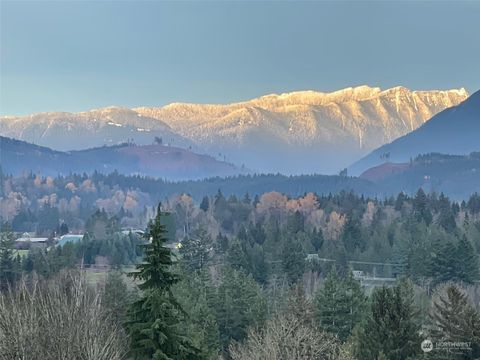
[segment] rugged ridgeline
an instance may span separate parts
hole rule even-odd
[[[407,162],[421,154],[435,153],[454,154],[468,154],[475,151],[480,151],[480,91],[478,91],[458,105],[447,109],[432,117],[433,118],[416,130],[390,143],[380,147],[350,167],[349,172],[354,175],[358,175],[367,169],[376,166],[387,160],[398,163],[403,163]]]
[[[150,144],[155,136],[162,138],[163,142],[183,147],[191,146],[194,151],[207,153],[260,172],[305,173],[335,173],[374,149],[416,129],[435,114],[464,100],[467,96],[465,89],[442,91],[414,91],[401,87],[383,90],[366,86],[362,86],[329,93],[307,91],[265,96],[248,101],[223,105],[209,105],[176,103],[158,108],[145,107],[133,109],[109,108],[78,113],[44,113],[21,117],[0,117],[0,134],[61,150],[81,149],[108,144],[112,145],[131,139],[138,144]]]
[[[127,175],[139,175],[157,177],[173,180],[197,179],[214,176],[230,176],[244,172],[231,164],[217,160],[210,156],[197,154],[188,150],[175,147],[160,145],[147,145],[139,146],[131,144],[125,144],[101,147],[84,150],[64,152],[0,136],[0,164],[4,172],[17,175],[32,172],[36,174],[53,176],[72,173],[85,173],[90,174],[95,171],[103,173],[110,173],[114,171]]]

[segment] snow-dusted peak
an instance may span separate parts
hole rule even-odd
[[[468,92],[467,91],[463,86],[462,88],[451,90],[457,92],[458,95],[463,96],[469,96]]]
[[[439,96],[445,98],[465,99],[468,95],[467,91],[463,88],[459,89],[447,90],[413,91],[403,86],[399,86],[384,90],[378,87],[373,87],[366,85],[346,88],[332,92],[323,92],[312,90],[290,92],[278,94],[269,94],[256,98],[247,101],[224,104],[200,104],[175,102],[159,108],[151,107],[142,107],[134,109],[140,113],[158,113],[157,119],[161,115],[169,113],[185,118],[198,118],[199,113],[210,116],[224,116],[232,111],[236,111],[241,108],[256,106],[271,111],[281,111],[285,106],[298,105],[323,106],[332,103],[340,104],[353,101],[357,102],[370,100],[392,96],[396,97],[401,96],[410,98],[416,94],[420,96],[426,95],[434,98]],[[450,102],[446,105],[451,106]]]
[[[93,109],[86,111],[81,112],[82,114],[95,113],[105,113],[124,112],[128,112],[132,111],[131,109],[124,107],[111,105],[111,106],[101,108]]]

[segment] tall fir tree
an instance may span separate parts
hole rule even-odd
[[[321,228],[317,229],[318,228],[314,228],[311,234],[311,243],[317,253],[319,252],[323,245],[325,240],[324,237],[323,232]]]
[[[375,289],[371,298],[371,307],[365,322],[362,326],[356,329],[354,337],[354,353],[356,359],[361,360],[376,360],[382,358],[392,360],[401,360],[412,359],[419,354],[421,350],[420,346],[419,327],[415,320],[416,312],[413,301],[413,289],[411,285],[405,281],[393,287],[383,287]]]
[[[439,205],[439,213],[438,217],[437,222],[446,232],[452,233],[456,228],[456,224],[455,215],[452,208],[452,205],[447,197],[442,193],[440,196],[438,201]]]
[[[210,206],[210,200],[208,196],[204,196],[200,205],[200,209],[206,212],[209,210]]]
[[[432,286],[452,280],[456,280],[456,269],[457,264],[454,263],[454,259],[456,254],[456,248],[454,242],[449,241],[444,244],[440,244],[437,251],[433,255],[430,261],[429,268],[430,266],[430,274],[432,278]]]
[[[399,241],[395,242],[392,248],[392,253],[393,273],[394,277],[398,277],[399,278],[408,275],[409,267],[409,251],[410,251],[408,242],[403,240],[404,239],[399,239]]]
[[[281,264],[288,282],[292,284],[298,281],[302,276],[305,270],[305,258],[306,256],[302,246],[298,240],[294,238],[288,237],[283,241]]]
[[[476,214],[480,213],[480,194],[476,192],[475,193],[471,195],[466,205],[466,207],[470,212],[470,213],[475,215]]]
[[[441,289],[433,302],[433,308],[430,317],[432,324],[431,336],[434,341],[439,342],[458,342],[470,344],[470,348],[458,349],[452,352],[446,352],[441,350],[432,351],[432,358],[450,360],[459,359],[463,360],[478,359],[480,356],[480,315],[471,304],[466,294],[455,285],[447,285]]]
[[[451,241],[448,242],[439,246],[437,252],[433,254],[429,264],[432,281],[433,286],[450,281],[461,282],[472,284],[479,279],[479,266],[478,257],[471,242],[463,235],[456,245]]]
[[[429,207],[429,201],[427,196],[421,187],[417,192],[416,196],[413,200],[413,210],[415,218],[419,222],[424,221],[427,226],[431,224],[433,217]]]
[[[247,247],[247,252],[250,264],[251,273],[255,280],[261,284],[265,284],[268,280],[269,268],[264,251],[263,247],[255,243],[252,247]]]
[[[342,239],[344,245],[347,253],[352,254],[355,250],[359,249],[359,250],[364,252],[366,244],[361,229],[361,225],[360,221],[356,215],[352,213],[347,217],[347,221],[343,230]]]
[[[404,192],[400,192],[397,197],[395,201],[394,209],[397,211],[401,211],[403,207],[405,201],[409,199],[408,198],[407,196]]]
[[[219,343],[219,333],[215,313],[215,290],[208,269],[204,269],[192,273],[182,266],[182,280],[173,286],[173,292],[185,311],[189,316],[182,321],[182,328],[185,329],[185,333],[196,347],[200,349],[207,359],[218,360],[220,346]]]
[[[294,234],[295,234],[301,231],[304,231],[304,225],[305,221],[304,216],[298,210],[288,217],[287,223],[287,227],[288,231]]]
[[[350,336],[353,329],[362,319],[365,313],[366,307],[366,298],[362,290],[359,282],[354,279],[350,271],[345,278],[341,278],[335,267],[328,274],[323,288],[319,290],[315,297],[315,306],[316,316],[319,326],[325,330],[338,336],[341,340],[345,341]]]
[[[457,266],[457,277],[462,281],[469,284],[473,284],[480,279],[480,272],[478,255],[473,245],[467,238],[465,233],[461,238],[456,247],[455,256],[454,260]]]
[[[248,258],[246,251],[246,242],[241,242],[237,239],[233,239],[233,240],[228,250],[226,258],[228,265],[234,269],[243,271],[246,273],[250,273],[250,268]]]
[[[221,283],[217,289],[216,304],[216,315],[220,333],[220,342],[224,353],[232,340],[241,341],[246,337],[248,328],[257,325],[262,324],[265,319],[266,311],[266,302],[260,287],[251,276],[246,275],[244,272],[238,271],[226,266],[222,271],[221,278]]]
[[[179,326],[185,313],[173,295],[172,288],[179,280],[178,276],[172,272],[173,255],[170,249],[164,246],[167,240],[165,227],[162,223],[162,212],[159,204],[155,219],[150,223],[146,233],[146,237],[149,243],[143,246],[144,256],[143,262],[137,265],[136,271],[130,274],[135,280],[140,280],[139,288],[143,291],[140,298],[131,305],[126,325],[131,341],[131,354],[136,360],[150,359],[161,360],[202,359],[200,351],[183,335]]]

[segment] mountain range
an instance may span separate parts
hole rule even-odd
[[[307,175],[292,177],[276,175],[250,176],[251,171],[215,159],[211,156],[197,154],[190,150],[163,144],[160,138],[152,145],[137,145],[131,142],[82,150],[64,152],[0,136],[0,151],[2,171],[17,174],[30,171],[44,175],[67,174],[71,172],[82,173],[91,173],[95,170],[102,173],[110,173],[116,170],[119,174],[132,175],[144,175],[172,180],[180,180],[210,178],[206,181],[197,183],[170,183],[171,187],[179,192],[183,185],[192,193],[197,184],[202,191],[207,187],[212,191],[222,188],[231,191],[237,187],[253,194],[262,189],[276,189],[289,192],[314,191],[321,193],[328,191],[352,190],[371,196],[389,196],[402,191],[413,195],[420,186],[429,191],[444,192],[456,199],[464,199],[474,192],[480,192],[480,90],[457,105],[441,111],[415,130],[372,152],[349,168],[348,178],[343,171],[341,176]],[[361,173],[359,177],[351,177],[357,173]],[[228,177],[243,174],[247,176]]]
[[[466,99],[468,95],[465,89],[421,91],[412,91],[404,87],[397,87],[385,90],[376,87],[360,86],[329,93],[306,91],[268,95],[238,103],[216,105],[175,103],[162,107],[142,107],[131,109],[113,107],[77,113],[54,112],[34,114],[27,116],[4,116],[0,118],[0,135],[18,139],[64,151],[119,144],[128,141],[141,145],[152,144],[154,137],[161,139],[163,144],[192,149],[196,153],[205,153],[259,172],[279,172],[288,174],[311,173],[335,173],[377,148],[415,130],[437,113]]]
[[[463,155],[480,150],[480,91],[477,91],[464,101],[458,105],[444,110],[434,116],[427,122],[417,129],[397,139],[390,143],[383,145],[349,167],[349,173],[353,175],[358,175],[368,169],[379,165],[386,160],[393,163],[403,163],[408,162],[421,154],[437,153],[450,154],[458,154]]]

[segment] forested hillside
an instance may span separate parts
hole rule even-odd
[[[177,359],[217,359],[219,354],[226,359],[251,359],[253,355],[265,353],[265,359],[279,359],[266,354],[271,352],[292,353],[291,359],[321,359],[326,354],[332,359],[353,359],[368,360],[381,356],[391,360],[400,349],[412,359],[421,359],[420,342],[427,336],[432,339],[462,339],[470,341],[473,347],[461,350],[462,356],[477,356],[476,335],[479,322],[468,323],[472,331],[461,337],[444,321],[466,322],[472,315],[476,320],[480,315],[473,305],[479,296],[475,286],[480,279],[478,261],[480,246],[480,195],[475,194],[462,203],[453,202],[443,194],[427,194],[420,189],[413,198],[401,193],[395,197],[384,199],[369,198],[349,193],[321,196],[310,193],[297,197],[289,197],[277,192],[268,192],[254,198],[222,195],[205,196],[198,204],[185,194],[137,215],[124,208],[106,206],[101,210],[75,208],[68,202],[59,207],[54,197],[38,201],[38,211],[28,211],[9,219],[15,231],[41,231],[50,237],[49,249],[32,247],[21,257],[13,248],[14,237],[10,225],[4,225],[2,230],[0,282],[4,288],[21,282],[20,277],[38,275],[58,283],[67,269],[88,268],[109,265],[112,270],[98,285],[104,300],[97,311],[112,316],[105,324],[118,351],[128,353],[136,359],[162,354]],[[65,228],[86,232],[82,241],[55,247],[55,232],[66,232]],[[144,237],[120,229],[138,216],[142,222],[152,219]],[[145,342],[145,331],[167,338],[168,347],[156,342]],[[138,264],[133,283],[122,276],[132,264]],[[285,339],[281,332],[286,326],[293,331]],[[2,300],[3,311],[9,311],[13,305]],[[121,340],[124,331],[130,335],[130,343]],[[9,319],[0,320],[0,325],[7,327]],[[2,186],[11,186],[11,179],[7,179]],[[45,284],[46,297],[52,288]],[[92,183],[86,183],[90,191],[94,192]],[[458,310],[449,314],[452,305]],[[25,313],[17,311],[15,317]]]

